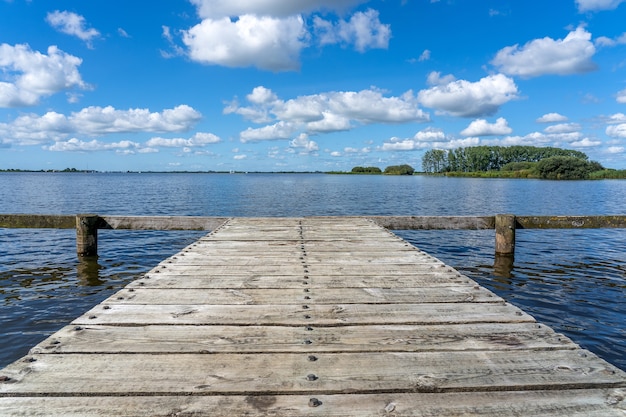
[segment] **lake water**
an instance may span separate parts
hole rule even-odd
[[[573,215],[626,214],[626,181],[559,181],[447,178],[418,176],[406,177],[308,174],[128,174],[0,173],[0,213],[147,215],[244,216],[389,215],[492,215],[500,213],[523,215]],[[515,263],[513,269],[494,268],[494,231],[397,231],[403,238],[440,259],[605,359],[626,370],[626,229],[601,229],[597,230],[517,230]],[[99,231],[99,257],[96,263],[79,261],[75,255],[75,230],[23,229],[0,229],[0,368],[26,354],[31,347],[160,262],[202,236],[204,232],[119,231]]]

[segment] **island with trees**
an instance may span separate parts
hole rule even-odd
[[[425,173],[453,176],[497,178],[528,178],[572,180],[577,179],[593,179],[626,178],[626,170],[617,170],[604,168],[600,163],[589,160],[587,155],[579,151],[548,147],[516,146],[505,147],[499,146],[478,146],[474,147],[458,148],[447,151],[435,149],[427,151],[422,158],[422,168]]]

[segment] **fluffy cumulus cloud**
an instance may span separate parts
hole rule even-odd
[[[617,139],[626,139],[626,114],[622,113],[617,113],[610,116],[607,120],[608,125],[605,131],[606,135],[612,138]]]
[[[247,97],[250,106],[240,106],[237,102],[233,102],[224,109],[225,114],[237,113],[256,123],[269,123],[261,128],[249,128],[240,134],[240,139],[245,142],[255,140],[288,139],[299,131],[307,134],[324,133],[349,130],[358,124],[391,123],[426,122],[430,120],[429,115],[419,108],[415,95],[410,91],[400,96],[386,97],[382,91],[373,88],[356,92],[351,91],[341,92],[329,92],[299,97],[287,100],[280,99],[270,90],[264,87],[257,87]]]
[[[0,107],[20,107],[37,105],[42,97],[46,97],[62,91],[74,88],[87,89],[88,85],[83,81],[78,69],[82,62],[81,59],[63,52],[55,46],[50,46],[45,54],[32,50],[28,45],[20,44],[14,46],[6,44],[0,44]]]
[[[556,134],[576,132],[581,131],[582,128],[580,124],[576,123],[560,123],[555,125],[550,126],[544,129],[545,132],[551,134]]]
[[[522,46],[517,45],[506,47],[499,51],[491,63],[505,74],[526,77],[535,77],[548,74],[564,75],[585,73],[596,69],[596,65],[591,60],[596,51],[595,47],[591,40],[591,34],[582,27],[571,32],[563,39],[554,40],[548,37],[534,40]]]
[[[576,3],[580,12],[598,11],[605,10],[612,10],[617,8],[620,4],[625,2],[626,0],[576,0]]]
[[[390,25],[382,24],[379,19],[379,13],[374,10],[370,9],[365,12],[357,12],[348,20],[341,20],[337,23],[335,23],[325,20],[318,16],[314,17],[314,23],[315,33],[321,45],[331,44],[354,45],[356,50],[360,52],[364,52],[368,49],[375,48],[387,49],[391,35]]]
[[[305,17],[320,12],[343,12],[367,0],[304,0],[300,1],[284,0],[238,0],[234,1],[220,0],[190,0],[197,8],[201,22],[189,29],[181,31],[183,42],[187,49],[187,54],[192,60],[206,64],[233,67],[246,67],[253,66],[264,70],[279,71],[295,70],[299,68],[301,51],[311,45],[311,39],[315,36],[319,45],[336,44],[349,45],[361,52],[374,48],[387,48],[391,35],[390,27],[380,22],[378,12],[371,9],[364,12],[358,11],[347,19],[340,19],[336,22],[324,19],[318,15],[313,16],[312,32],[305,23]],[[180,50],[173,44],[171,36],[166,38],[174,51],[162,53],[168,57],[180,55]]]
[[[50,151],[65,152],[83,152],[106,151],[113,150],[122,153],[134,153],[140,149],[140,144],[135,142],[127,141],[123,141],[111,143],[108,143],[96,140],[86,141],[80,140],[76,138],[73,138],[65,141],[59,141],[50,146],[46,146],[43,148]]]
[[[293,70],[298,68],[300,51],[306,46],[307,33],[304,27],[304,20],[299,16],[293,16],[285,18],[276,18],[268,16],[243,15],[235,21],[227,17],[215,20],[211,19],[205,19],[199,24],[184,32],[183,41],[189,50],[189,55],[192,60],[207,64],[212,64],[230,67],[241,67],[256,66],[262,69],[277,71]]]
[[[567,117],[562,115],[558,113],[547,113],[540,117],[535,121],[538,123],[558,123],[567,121],[568,119]]]
[[[471,82],[464,80],[457,80],[446,83],[439,83],[428,89],[420,91],[417,96],[419,103],[424,106],[436,109],[440,112],[462,117],[476,117],[494,115],[502,105],[518,97],[518,90],[514,80],[502,74],[488,76],[476,82]]]
[[[41,116],[33,114],[22,115],[10,123],[0,123],[0,137],[4,137],[12,144],[24,145],[45,144],[51,142],[67,141],[69,137],[77,135],[95,136],[111,134],[150,132],[178,132],[187,130],[194,126],[201,118],[201,114],[190,106],[181,105],[171,109],[166,109],[161,112],[152,112],[147,109],[140,109],[118,110],[112,107],[87,107],[78,112],[71,113],[69,116],[54,112],[49,112]],[[211,136],[206,136],[200,135],[193,140],[200,141],[210,141],[215,139]],[[67,146],[78,145],[74,142],[69,142]]]
[[[420,136],[420,131],[413,138],[401,139],[395,137],[384,143],[379,149],[383,151],[410,151],[433,148],[436,149],[452,149],[460,147],[467,147],[476,146],[480,144],[479,138],[468,138],[462,139],[452,138],[448,138],[443,134],[439,140],[423,140]]]
[[[508,125],[507,119],[502,118],[498,118],[495,123],[491,124],[484,119],[479,119],[472,121],[468,127],[462,131],[461,130],[461,135],[466,136],[479,136],[502,135],[506,135],[512,133],[512,129]]]
[[[61,32],[73,36],[75,36],[86,42],[90,48],[92,40],[99,37],[100,33],[94,28],[87,28],[84,17],[68,11],[57,11],[59,10],[47,14],[46,20],[52,27]]]
[[[316,142],[310,139],[306,133],[302,133],[290,142],[290,148],[302,154],[308,154],[316,152],[320,149],[319,148]]]
[[[152,138],[146,142],[146,146],[151,147],[177,147],[184,148],[201,147],[210,144],[218,143],[222,140],[217,136],[211,133],[197,132],[190,138],[164,138],[158,137]]]

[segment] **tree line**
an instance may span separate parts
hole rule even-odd
[[[505,147],[501,146],[477,146],[473,147],[459,148],[447,151],[434,149],[426,152],[422,159],[422,167],[424,172],[472,172],[496,170],[500,170],[508,164],[515,163],[538,162],[544,159],[557,156],[578,158],[587,161],[587,155],[579,151],[548,147],[516,146]]]
[[[589,160],[587,155],[580,151],[548,147],[516,146],[505,147],[499,146],[479,146],[475,147],[459,148],[447,151],[434,149],[426,152],[422,159],[422,168],[425,173],[444,173],[448,175],[461,175],[505,177],[557,179],[622,178],[626,177],[626,171],[607,170],[600,163]]]
[[[414,171],[414,168],[407,164],[400,165],[394,165],[386,167],[383,172],[379,167],[361,167],[359,166],[352,168],[351,173],[354,174],[371,174],[378,175],[376,174],[393,175],[413,175]]]

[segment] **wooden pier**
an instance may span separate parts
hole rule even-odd
[[[626,416],[626,374],[557,333],[448,266],[366,218],[232,218],[205,237],[166,260],[32,349],[30,354],[0,371],[0,416],[506,416]]]

